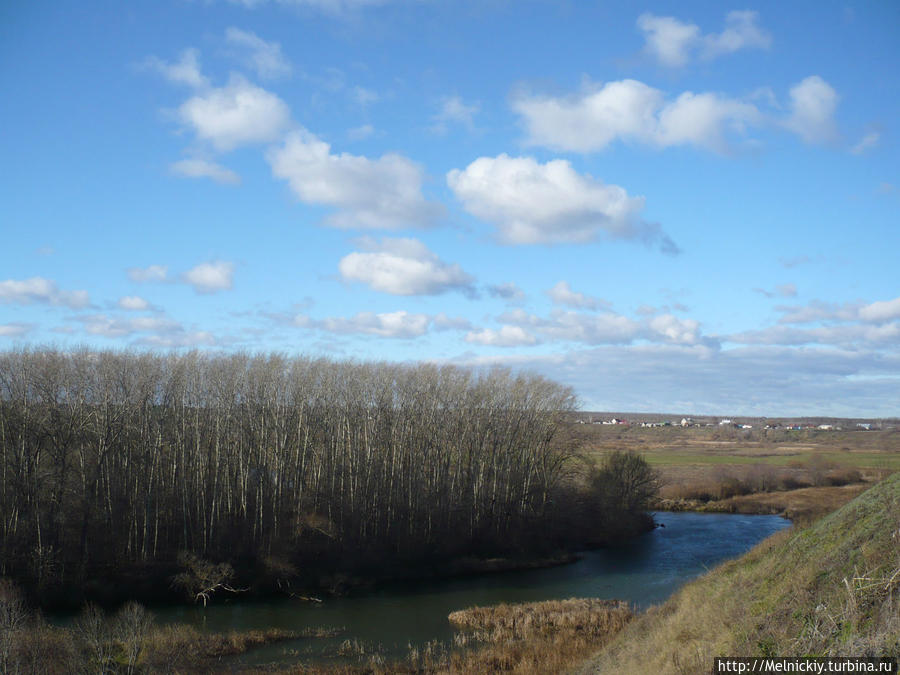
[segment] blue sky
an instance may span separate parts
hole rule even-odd
[[[371,360],[421,360],[532,369],[574,387],[585,409],[767,415],[894,416],[900,414],[900,160],[898,156],[900,7],[896,2],[672,3],[428,0],[163,0],[128,2],[5,2],[0,10],[0,345],[281,352]]]

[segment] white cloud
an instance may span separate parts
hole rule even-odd
[[[638,81],[631,79],[606,83],[601,86],[588,82],[579,94],[567,97],[521,95],[513,101],[513,109],[523,117],[528,134],[527,143],[565,151],[588,152],[602,150],[614,141],[637,142],[661,148],[682,145],[694,145],[719,152],[728,151],[728,135],[744,136],[747,127],[760,122],[759,110],[752,104],[710,93],[685,92],[672,102],[666,102],[662,92]]]
[[[360,126],[352,128],[347,131],[347,138],[352,141],[356,141],[363,140],[373,135],[375,131],[374,127],[370,124],[365,124]]]
[[[379,243],[364,239],[367,252],[354,252],[344,257],[338,265],[342,278],[347,281],[358,281],[366,284],[375,290],[396,295],[436,295],[452,290],[459,290],[471,294],[473,278],[457,264],[449,264],[441,260],[420,241],[406,238],[397,239],[385,238]]]
[[[544,318],[519,310],[503,313],[499,318],[501,322],[530,328],[533,332],[550,339],[580,342],[588,344],[628,344],[641,336],[643,329],[642,324],[626,317],[612,313],[595,314],[586,314],[570,311],[553,311],[549,318]]]
[[[531,345],[537,344],[537,339],[519,326],[503,325],[499,331],[491,329],[485,329],[478,331],[471,331],[465,336],[465,341],[471,343],[491,346],[508,347]]]
[[[168,267],[160,265],[151,265],[145,268],[129,268],[128,275],[131,280],[139,283],[150,282],[162,282],[168,279]]]
[[[656,334],[668,342],[676,344],[693,345],[703,342],[699,329],[699,322],[692,319],[680,319],[670,314],[665,314],[649,319],[649,328]]]
[[[487,291],[490,296],[500,298],[512,303],[523,302],[526,296],[523,290],[516,284],[512,282],[506,282],[500,284],[487,286]]]
[[[795,297],[797,294],[797,288],[795,284],[791,283],[777,285],[772,291],[760,288],[754,288],[753,291],[763,295],[768,298],[783,297]]]
[[[204,331],[189,331],[179,322],[164,316],[124,318],[110,316],[105,314],[92,314],[72,317],[72,321],[80,323],[87,334],[114,339],[129,337],[135,337],[138,344],[169,348],[190,346],[213,345],[217,342],[211,333]]]
[[[611,312],[588,314],[573,311],[553,310],[548,317],[540,317],[517,309],[500,315],[498,318],[502,323],[524,327],[547,340],[558,340],[582,343],[590,345],[613,344],[629,344],[639,341],[692,345],[702,345],[713,348],[719,348],[716,339],[701,335],[699,322],[692,319],[680,319],[670,314],[642,318],[637,320]]]
[[[144,299],[138,296],[122,296],[117,303],[119,308],[130,311],[143,311],[150,308],[150,304]]]
[[[27,305],[37,303],[43,303],[58,306],[63,306],[75,309],[85,307],[90,304],[89,293],[84,290],[67,291],[58,288],[56,282],[40,277],[33,277],[25,280],[7,280],[0,282],[0,303],[5,304]]]
[[[644,13],[637,19],[637,25],[645,35],[646,44],[645,48],[647,52],[655,56],[661,64],[672,67],[684,66],[688,61],[691,49],[696,45],[700,35],[700,30],[698,26],[682,22],[672,17],[661,17],[648,13]]]
[[[900,345],[900,323],[893,322],[876,325],[856,324],[839,324],[818,326],[809,328],[798,328],[791,326],[779,325],[757,330],[747,331],[723,337],[725,341],[740,344],[779,345],[797,346],[815,344],[855,349],[887,345]]]
[[[879,132],[869,132],[859,142],[850,149],[850,152],[855,155],[863,154],[869,150],[878,146],[879,145],[881,136]]]
[[[141,337],[136,343],[165,349],[184,347],[215,346],[218,342],[213,334],[208,331],[179,331],[167,334],[153,334]]]
[[[196,293],[209,294],[224,290],[232,289],[234,267],[233,263],[222,261],[215,261],[197,265],[185,273],[183,277],[185,282],[193,286]]]
[[[448,125],[451,123],[461,124],[471,131],[474,127],[474,117],[480,110],[479,103],[467,104],[458,96],[450,96],[442,99],[439,111],[433,116],[434,124],[431,129],[437,133],[446,133]]]
[[[287,181],[295,194],[304,202],[338,208],[337,212],[326,219],[326,224],[341,228],[396,229],[414,226],[427,226],[434,222],[441,211],[440,207],[425,200],[421,190],[424,174],[421,167],[407,158],[396,154],[387,154],[375,160],[346,153],[333,154],[329,144],[306,131],[295,131],[288,136],[283,146],[271,149],[267,156],[274,175]]]
[[[822,143],[832,141],[838,137],[833,117],[839,98],[835,90],[821,77],[815,75],[806,78],[790,89],[790,115],[783,123],[785,127],[797,134],[807,143]]]
[[[352,97],[355,102],[362,107],[365,107],[379,100],[379,95],[374,91],[358,85],[353,87],[350,91]]]
[[[732,11],[727,14],[725,19],[726,27],[721,33],[713,33],[702,35],[699,27],[692,23],[687,23],[673,17],[666,17],[645,13],[638,18],[637,26],[645,35],[645,51],[652,55],[660,64],[670,67],[680,67],[686,65],[697,51],[703,58],[711,59],[747,48],[768,48],[771,44],[771,36],[758,25],[758,13],[751,11]]]
[[[663,250],[674,253],[678,247],[655,226],[642,221],[639,216],[644,204],[643,197],[630,197],[624,189],[615,185],[608,185],[588,175],[577,174],[567,160],[554,160],[541,164],[529,157],[512,158],[501,153],[497,158],[485,157],[474,160],[465,170],[452,170],[447,175],[447,183],[468,212],[498,228],[500,241],[509,244],[532,244],[588,242],[603,234],[613,237],[658,242]]]
[[[678,146],[694,146],[720,153],[729,153],[736,141],[752,142],[747,137],[750,129],[767,126],[780,126],[797,134],[808,143],[832,142],[838,135],[833,117],[839,98],[834,89],[819,76],[809,76],[789,90],[789,114],[780,117],[762,114],[750,98],[742,100],[711,92],[684,92],[668,102],[662,92],[636,80],[613,81],[602,85],[586,82],[581,91],[573,95],[560,97],[522,94],[513,99],[512,107],[522,118],[527,132],[526,143],[553,149],[586,153],[602,150],[615,141],[640,143],[661,149]]]
[[[561,280],[546,292],[554,304],[562,305],[580,309],[596,310],[609,304],[602,299],[590,296],[584,294],[573,290],[567,281]]]
[[[470,320],[460,317],[451,317],[442,312],[433,317],[432,322],[434,329],[439,331],[460,330],[469,330],[472,328]]]
[[[82,324],[86,332],[93,335],[98,335],[111,338],[123,337],[142,332],[163,333],[178,332],[184,330],[179,323],[169,318],[163,317],[140,317],[125,319],[102,314],[76,316],[73,320]]]
[[[0,324],[0,337],[14,338],[23,336],[31,330],[32,330],[33,326],[29,324],[19,323],[10,323],[8,324]]]
[[[227,151],[246,144],[264,143],[276,140],[290,124],[290,113],[287,105],[276,95],[249,82],[239,75],[233,75],[226,86],[207,90],[197,94],[186,101],[178,108],[177,115],[181,122],[192,129],[200,139],[207,141],[219,151]]]
[[[664,106],[659,112],[655,143],[661,147],[691,145],[722,153],[729,151],[728,135],[744,136],[748,127],[757,123],[760,118],[757,108],[751,104],[728,98],[712,93],[695,94],[691,92],[684,92],[673,102]]]
[[[206,88],[209,84],[208,79],[202,74],[199,63],[199,52],[195,49],[188,49],[183,51],[180,60],[175,63],[167,63],[156,57],[147,58],[146,65],[150,68],[155,70],[168,80],[177,84],[182,84],[197,89]]]
[[[746,10],[742,11],[731,11],[726,16],[726,28],[720,34],[709,34],[704,37],[704,58],[714,58],[724,54],[732,53],[745,48],[757,48],[766,49],[771,46],[772,39],[770,34],[762,29],[757,23],[758,12]]]
[[[806,305],[798,306],[776,306],[776,310],[783,313],[778,323],[810,323],[820,321],[852,321],[857,319],[859,315],[859,303],[845,303],[841,305],[814,300]]]
[[[367,334],[390,338],[411,338],[423,335],[427,332],[430,320],[428,315],[410,313],[404,310],[393,312],[383,313],[361,312],[350,318],[327,318],[313,324],[317,327],[330,332],[339,333],[358,333]]]
[[[900,358],[880,352],[808,347],[745,347],[723,350],[701,346],[655,345],[605,346],[547,354],[521,354],[460,359],[458,363],[477,366],[500,364],[539,373],[576,389],[583,409],[590,410],[656,412],[666,410],[682,414],[709,415],[888,417],[895,416],[900,404]]]
[[[247,48],[249,52],[249,62],[259,76],[265,79],[272,79],[290,75],[292,70],[290,63],[286,60],[282,53],[280,44],[276,42],[267,42],[251,32],[231,27],[226,30],[226,40],[232,44]]]
[[[878,301],[864,306],[859,309],[859,317],[865,321],[879,322],[900,319],[900,297],[887,301]]]
[[[202,159],[184,159],[170,165],[170,169],[174,174],[186,177],[197,178],[209,178],[219,183],[236,185],[241,182],[240,176],[233,171],[217,163]]]

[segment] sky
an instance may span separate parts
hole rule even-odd
[[[425,361],[481,368],[496,364],[533,371],[573,387],[583,409],[728,415],[882,417],[900,415],[900,2],[613,2],[587,0],[9,0],[0,14],[0,349],[38,347],[269,352],[373,361]]]

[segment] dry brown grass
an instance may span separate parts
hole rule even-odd
[[[406,661],[387,663],[376,656],[359,665],[296,665],[276,672],[310,675],[373,675],[385,673],[414,673],[466,675],[473,673],[511,673],[521,675],[533,675],[565,672],[575,667],[611,639],[635,617],[628,603],[595,599],[569,599],[565,600],[471,608],[451,613],[448,618],[459,629],[453,649],[436,642],[410,649]]]
[[[897,525],[900,520],[900,474],[889,477],[837,511],[804,528],[795,527],[773,535],[743,557],[727,563],[682,588],[664,604],[650,610],[626,627],[594,660],[584,666],[583,673],[658,673],[662,675],[698,675],[712,672],[713,658],[718,655],[755,656],[883,656],[900,654],[900,551]]]

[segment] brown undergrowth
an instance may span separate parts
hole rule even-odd
[[[310,675],[379,675],[389,673],[414,673],[467,675],[473,673],[509,673],[521,675],[533,675],[565,672],[578,665],[589,655],[607,643],[634,618],[634,612],[627,603],[607,600],[574,599],[470,608],[451,613],[448,618],[458,629],[452,648],[436,642],[413,648],[403,662],[386,662],[377,656],[369,656],[367,662],[356,665],[298,665],[275,672]]]

